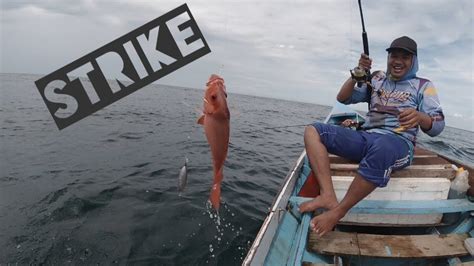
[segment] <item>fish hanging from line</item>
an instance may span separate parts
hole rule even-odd
[[[208,80],[204,98],[203,112],[202,116],[198,119],[197,123],[203,125],[206,137],[209,144],[212,156],[214,177],[209,199],[214,209],[218,210],[220,206],[221,183],[223,179],[223,167],[227,154],[229,141],[230,123],[230,113],[227,104],[227,94],[223,79],[219,75],[212,74]]]
[[[187,168],[188,158],[185,157],[185,161],[184,165],[180,170],[178,178],[178,190],[180,196],[182,191],[183,192],[186,186],[187,182]]]

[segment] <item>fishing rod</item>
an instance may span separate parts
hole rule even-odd
[[[362,36],[364,53],[368,56],[369,56],[369,47],[367,34],[365,29],[365,25],[364,21],[362,8],[361,1],[362,0],[358,0],[358,2],[360,13],[361,20],[362,26]]]
[[[352,72],[351,70],[351,74],[357,81],[358,79],[357,85],[361,87],[363,81],[364,82],[370,81],[371,77],[370,69],[361,69],[357,66]],[[358,0],[359,9],[360,13],[362,28],[362,36],[364,55],[365,53],[368,57],[369,55],[369,47],[367,33],[365,29],[365,26],[363,14],[361,0]]]

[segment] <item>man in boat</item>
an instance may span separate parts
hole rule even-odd
[[[437,136],[444,128],[444,117],[434,85],[427,79],[416,77],[416,73],[418,69],[417,46],[416,42],[408,37],[404,36],[394,40],[386,50],[388,53],[386,77],[361,82],[352,75],[342,86],[337,96],[337,100],[344,104],[353,104],[361,102],[369,102],[369,109],[365,122],[362,126],[362,130],[356,131],[347,128],[317,122],[309,126],[305,130],[304,138],[306,151],[312,168],[320,186],[320,195],[312,200],[301,204],[300,208],[301,212],[313,211],[319,208],[328,209],[324,213],[313,218],[311,222],[311,229],[321,236],[333,229],[339,220],[357,203],[368,195],[377,187],[386,187],[392,170],[398,170],[410,165],[413,155],[416,138],[419,128],[430,136]],[[354,179],[343,199],[339,203],[336,197],[331,178],[330,167],[328,152],[360,163]],[[367,55],[361,54],[358,67],[368,71],[371,67],[372,61]]]

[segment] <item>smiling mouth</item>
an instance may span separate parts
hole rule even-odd
[[[392,66],[393,71],[397,73],[399,73],[403,71],[405,69],[401,66]]]

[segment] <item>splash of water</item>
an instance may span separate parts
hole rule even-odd
[[[213,238],[214,239],[212,243],[209,247],[209,261],[216,257],[215,251],[217,252],[228,249],[234,239],[235,239],[241,235],[243,231],[243,227],[235,225],[232,221],[235,214],[224,201],[223,204],[222,202],[220,211],[215,211],[212,207],[211,203],[207,200],[206,206],[206,210],[205,214],[208,215],[215,227],[215,234]],[[245,255],[248,247],[243,246],[236,246],[239,252],[240,258],[233,258],[241,261]]]

